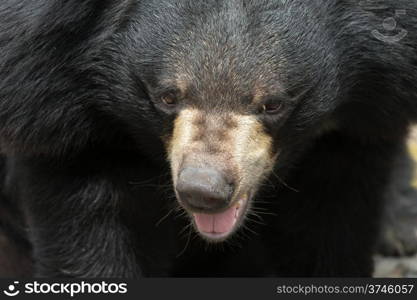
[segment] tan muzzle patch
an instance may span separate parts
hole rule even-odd
[[[184,109],[176,118],[172,135],[167,144],[168,157],[170,162],[174,186],[176,184],[179,172],[184,168],[190,166],[195,168],[208,167],[219,170],[228,176],[234,184],[235,188],[234,198],[257,188],[261,180],[269,174],[275,162],[276,156],[272,150],[272,139],[265,131],[262,124],[255,116],[227,113],[211,114],[195,109]]]

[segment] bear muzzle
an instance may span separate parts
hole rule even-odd
[[[195,167],[188,167],[180,171],[175,189],[180,203],[192,216],[195,227],[202,236],[210,241],[220,241],[226,239],[238,226],[240,219],[243,215],[246,202],[245,198],[237,200],[233,200],[234,188],[234,184],[221,172],[213,168]]]

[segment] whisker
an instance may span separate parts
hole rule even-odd
[[[277,173],[273,171],[271,172],[280,182],[280,183],[289,189],[293,191],[299,193],[297,192],[301,192],[295,188],[294,188],[289,185],[277,174],[275,174]]]
[[[174,219],[178,219],[182,217],[187,216],[187,212],[184,210],[180,208],[181,209],[179,209],[175,212],[177,213],[175,217],[174,218]]]
[[[248,226],[247,225],[243,225],[242,228],[246,230],[255,235],[260,235],[258,233],[253,230]]]
[[[190,244],[192,232],[192,228],[187,225],[187,226],[184,227],[186,228],[190,228],[187,241],[184,248],[183,249],[176,257],[177,258],[178,258],[183,255],[186,251],[188,247],[189,243]]]
[[[157,227],[165,220],[175,211],[176,207],[175,207],[171,209],[170,209],[168,213],[161,218],[155,225],[155,227]]]
[[[260,208],[256,209],[253,209],[251,210],[260,215],[265,215],[276,216],[274,217],[279,216],[276,213],[264,211],[260,210],[262,211],[257,210]]]
[[[256,220],[249,217],[247,217],[248,222],[252,222],[256,224],[266,226],[266,223],[259,221]]]
[[[186,230],[191,228],[192,226],[192,225],[190,222],[188,225],[184,226],[184,227],[179,233],[179,235],[182,235]]]
[[[248,219],[251,221],[256,222],[254,223],[258,222],[258,224],[266,225],[266,222],[265,224],[264,220],[258,213],[254,212],[250,212],[248,216]],[[255,221],[254,219],[250,218],[249,217],[249,216],[253,216],[257,218],[260,221]]]

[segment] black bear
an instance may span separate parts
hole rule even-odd
[[[417,118],[417,5],[414,0],[333,0],[313,1],[291,0],[128,0],[114,1],[2,0],[0,6],[0,146],[4,161],[3,191],[6,202],[17,208],[24,218],[18,231],[28,238],[36,276],[64,277],[215,276],[371,276],[372,256],[379,230],[385,195],[403,148],[409,125]]]

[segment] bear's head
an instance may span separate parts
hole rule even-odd
[[[324,127],[313,125],[325,118],[326,113],[332,109],[332,101],[326,101],[331,95],[332,57],[327,57],[321,25],[302,18],[304,11],[301,4],[290,14],[280,1],[263,1],[246,5],[243,1],[224,1],[221,5],[213,3],[178,3],[174,5],[160,5],[159,1],[142,6],[142,17],[139,24],[127,31],[128,41],[137,43],[133,55],[144,94],[158,121],[157,133],[163,140],[171,168],[173,185],[178,202],[188,212],[197,231],[206,239],[213,242],[226,240],[242,225],[261,186],[281,167],[289,165],[306,140],[303,136],[315,136],[307,132]],[[323,70],[323,63],[330,65],[328,70]],[[327,96],[319,95],[326,90]],[[275,176],[284,176],[282,171]]]

